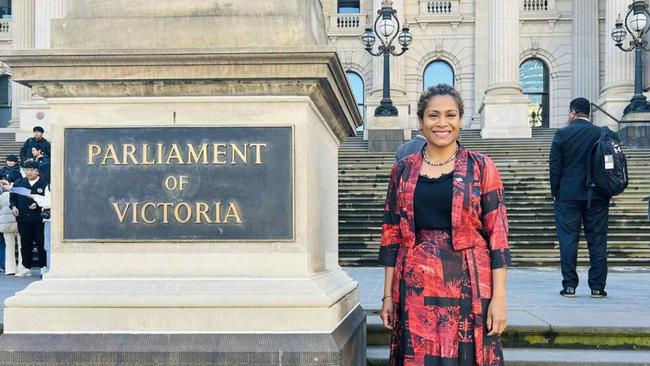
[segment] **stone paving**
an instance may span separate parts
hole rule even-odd
[[[535,326],[560,328],[567,327],[583,327],[628,328],[650,329],[650,269],[610,269],[607,288],[609,296],[603,299],[593,299],[589,297],[589,290],[586,284],[586,269],[580,269],[580,277],[583,282],[577,289],[577,297],[572,299],[562,297],[558,295],[561,277],[558,269],[550,268],[514,268],[509,271],[507,300],[509,305],[510,326]],[[366,310],[378,310],[383,292],[383,268],[345,268],[349,275],[360,283],[360,302]],[[0,307],[4,308],[4,300],[34,281],[39,280],[38,276],[18,278],[11,276],[0,275]],[[0,312],[0,324],[3,318]]]
[[[592,299],[587,284],[587,268],[580,269],[579,273],[581,284],[577,287],[577,298],[565,298],[558,295],[561,288],[561,276],[558,268],[514,268],[509,270],[507,292],[510,325],[552,327],[556,329],[568,327],[574,328],[595,327],[616,328],[620,327],[631,328],[650,329],[650,269],[628,268],[619,268],[610,270],[607,287],[608,297],[601,299]],[[383,292],[383,268],[345,268],[349,275],[360,283],[360,302],[367,311],[380,309]]]

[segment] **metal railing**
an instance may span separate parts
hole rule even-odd
[[[619,126],[621,123],[621,121],[616,118],[606,111],[597,105],[592,102],[593,103],[590,103],[592,107],[592,114],[591,116],[593,121],[593,108],[594,108],[601,112],[617,123]]]

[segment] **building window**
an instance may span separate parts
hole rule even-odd
[[[423,89],[426,90],[431,86],[443,83],[454,87],[454,81],[455,77],[453,68],[446,61],[437,60],[428,64],[425,69],[423,77]]]
[[[11,18],[11,13],[12,15],[11,8],[12,0],[0,0],[0,18],[5,19]]]
[[[523,93],[527,95],[529,100],[528,116],[528,120],[531,127],[549,128],[549,73],[547,65],[541,60],[536,58],[532,58],[523,62],[520,67],[520,84],[523,90]]]
[[[8,75],[1,75],[0,78],[0,127],[4,127],[8,126],[10,121],[12,112],[11,109],[11,77]]]
[[[360,2],[359,0],[355,1],[345,0],[338,0],[338,4],[337,11],[339,14],[344,13],[353,13],[357,14],[360,13]]]
[[[362,78],[358,73],[351,71],[346,72],[347,79],[358,108],[360,114],[363,120],[365,120],[365,97],[364,82]],[[363,126],[359,126],[358,130],[361,131],[363,130]]]

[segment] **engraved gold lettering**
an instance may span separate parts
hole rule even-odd
[[[112,203],[112,205],[115,211],[117,216],[120,223],[124,223],[124,220],[127,212],[131,204],[132,203],[126,203],[123,212],[120,208],[120,207],[119,203]]]
[[[188,153],[187,164],[197,163],[198,163],[201,158],[202,158],[202,164],[209,164],[208,159],[208,151],[207,146],[209,145],[203,144],[202,144],[199,152],[196,151],[194,145],[190,144],[187,144],[188,148]]]
[[[88,164],[86,165],[94,165],[94,158],[95,158],[100,155],[102,150],[100,146],[95,144],[89,144],[88,147]]]
[[[129,163],[129,159],[131,159],[132,163],[135,165],[139,165],[139,163],[135,157],[136,147],[135,145],[131,144],[124,144],[123,147],[123,155],[122,159],[124,164],[128,165]]]
[[[178,146],[177,144],[173,144],[170,146],[172,146],[165,164],[168,165],[172,159],[175,159],[179,165],[184,164],[184,162]]]
[[[188,204],[184,202],[177,205],[174,210],[174,217],[176,221],[180,223],[185,224],[191,220],[192,218],[192,212],[191,208]],[[181,208],[184,208],[186,212],[185,213],[185,218],[181,220]]]
[[[208,215],[209,208],[208,204],[201,202],[197,202],[196,205],[196,218],[195,223],[200,224],[204,222],[207,223],[211,224],[212,222],[209,216]]]
[[[262,148],[266,148],[268,144],[262,143],[253,143],[255,144],[250,144],[251,148],[255,147],[255,163],[253,164],[260,165],[262,164]]]
[[[228,210],[224,219],[224,223],[227,223],[229,218],[231,217],[235,218],[235,222],[238,224],[241,224],[241,218],[238,211],[237,207],[234,203],[230,202],[229,205]]]
[[[156,218],[152,219],[148,219],[147,216],[147,210],[149,207],[154,208],[157,206],[153,203],[146,203],[142,206],[141,211],[141,217],[143,222],[147,224],[152,224],[156,223]]]
[[[148,160],[149,154],[149,144],[143,144],[142,147],[143,150],[142,155],[142,164],[145,165],[153,165],[156,163],[155,160],[151,160],[151,161]]]
[[[132,222],[133,224],[137,224],[139,223],[138,218],[138,211],[139,203],[133,203],[132,214]]]
[[[164,148],[164,144],[160,143],[158,143],[157,146],[157,164],[163,164]]]
[[[121,165],[121,163],[118,158],[114,147],[113,144],[107,144],[107,149],[104,155],[101,165],[106,165],[108,160],[111,159],[113,160],[115,165]]]
[[[235,156],[238,155],[243,164],[247,164],[247,160],[248,144],[244,144],[243,147],[243,151],[235,144],[231,144],[232,155],[231,160],[231,164],[236,164],[235,160]]]
[[[157,208],[162,207],[163,209],[163,219],[162,223],[167,224],[169,223],[168,216],[169,218],[169,208],[173,206],[173,204],[171,203],[160,203],[156,205]]]
[[[214,222],[219,224],[222,223],[221,216],[221,202],[215,202],[215,220]]]
[[[219,164],[221,165],[226,164],[226,160],[225,155],[226,157],[226,150],[225,152],[226,145],[224,144],[213,144],[214,152],[213,164]],[[224,160],[219,160],[220,155],[224,157]],[[224,149],[221,152],[220,149]]]

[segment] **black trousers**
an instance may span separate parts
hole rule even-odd
[[[21,251],[24,267],[28,269],[32,267],[41,267],[45,266],[46,260],[46,255],[44,247],[44,222],[36,223],[32,223],[18,222],[18,228],[21,238]],[[37,248],[38,258],[37,262],[33,260],[34,255],[33,249],[35,247]]]
[[[574,201],[555,201],[555,219],[557,234],[560,246],[561,268],[563,279],[562,283],[565,288],[570,286],[576,288],[579,282],[578,275],[576,271],[578,247],[581,227],[584,223],[585,236],[587,241],[590,261],[590,268],[588,274],[588,285],[593,290],[604,290],[607,276],[607,241],[609,201],[592,200],[591,208],[587,208],[587,201],[579,200]]]

